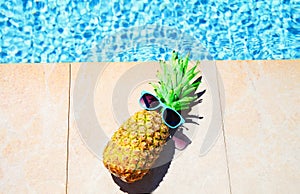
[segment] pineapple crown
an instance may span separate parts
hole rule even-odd
[[[176,111],[185,110],[190,108],[190,104],[196,100],[197,96],[195,95],[195,91],[196,91],[201,82],[197,80],[193,82],[192,81],[195,77],[200,71],[195,71],[200,62],[198,60],[195,65],[188,70],[189,54],[182,58],[179,57],[178,52],[173,51],[171,59],[167,62],[162,60],[159,61],[161,70],[157,72],[157,78],[159,79],[158,83],[151,82],[150,84],[152,85],[157,96],[164,103],[168,106],[176,110]]]

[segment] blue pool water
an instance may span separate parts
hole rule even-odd
[[[300,0],[294,0],[166,0],[162,1],[142,0],[131,1],[125,0],[112,1],[102,0],[0,0],[0,63],[39,62],[73,62],[96,61],[133,61],[156,60],[160,58],[167,58],[169,51],[176,49],[183,53],[190,52],[193,59],[214,59],[218,60],[233,59],[300,59]]]

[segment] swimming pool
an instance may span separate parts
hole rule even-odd
[[[236,59],[244,60],[249,59],[293,59],[300,58],[300,0],[192,0],[188,1],[180,0],[167,0],[163,1],[141,0],[132,1],[122,0],[115,1],[99,0],[0,0],[0,63],[67,62],[82,62],[95,60],[100,61],[138,61],[155,60],[168,57],[168,51],[176,48],[185,52],[191,52],[194,59],[213,59],[217,60]],[[204,50],[197,54],[197,50]]]

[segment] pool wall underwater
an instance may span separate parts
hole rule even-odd
[[[177,0],[159,1],[142,0],[137,1],[75,0],[0,0],[0,63],[35,63],[109,61],[143,61],[156,60],[162,58],[168,58],[171,50],[175,49],[183,53],[190,52],[193,59],[225,60],[300,59],[300,0],[209,0],[181,1]]]

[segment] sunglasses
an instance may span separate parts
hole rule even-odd
[[[162,118],[164,123],[170,128],[176,128],[185,122],[185,121],[181,115],[175,110],[161,102],[159,98],[149,92],[145,91],[142,91],[141,96],[139,100],[139,103],[141,107],[147,110],[156,110],[160,108],[162,108],[161,113],[162,111]]]

